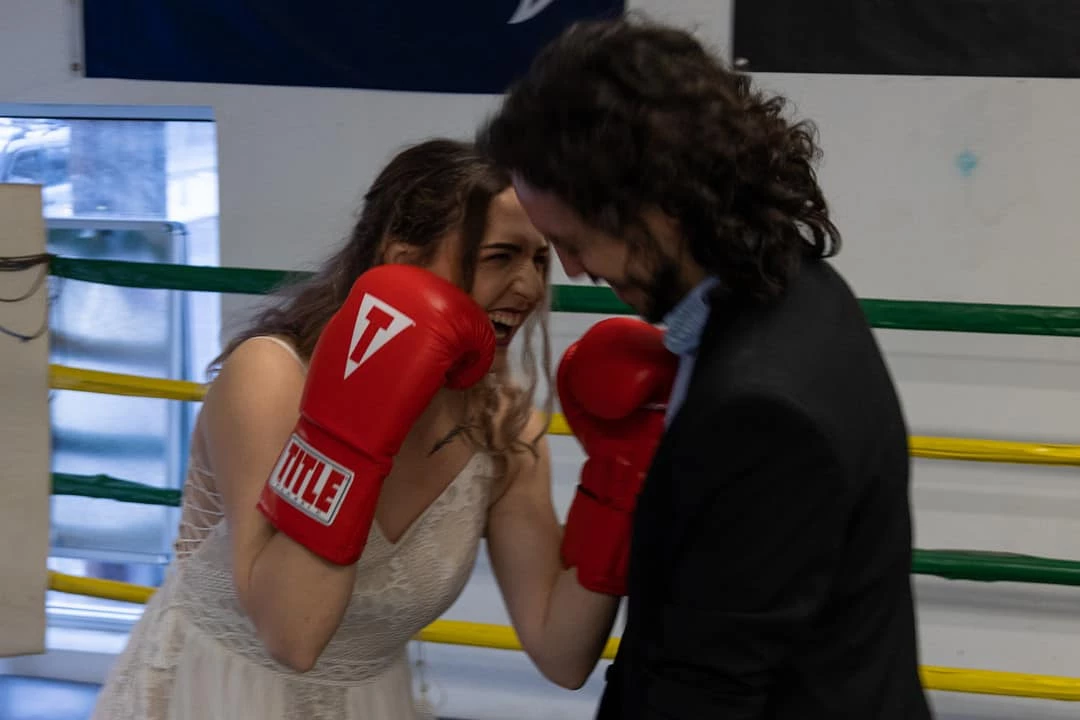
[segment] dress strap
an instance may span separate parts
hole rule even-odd
[[[306,370],[307,366],[294,347],[286,341],[278,337],[270,335],[258,335],[248,339],[251,340],[267,340],[276,344],[284,349]]]

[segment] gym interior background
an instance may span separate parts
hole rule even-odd
[[[993,43],[965,22],[957,2],[875,3],[876,15],[851,9],[858,3],[707,0],[632,0],[627,6],[691,28],[765,85],[789,95],[797,112],[816,121],[826,155],[819,173],[846,243],[836,262],[862,298],[1060,306],[1080,306],[1075,278],[1080,262],[1071,212],[1080,186],[1079,83],[1080,15],[1064,2],[998,2]],[[278,269],[309,269],[344,236],[363,188],[387,157],[402,145],[434,134],[468,137],[497,99],[491,92],[369,89],[85,77],[80,3],[75,0],[4,0],[0,5],[0,181],[41,183],[52,253],[73,257]],[[1077,444],[1080,430],[1080,338],[881,329],[877,332],[899,384],[913,435]],[[139,290],[60,280],[52,284],[52,363],[198,381],[225,334],[259,301],[250,295]],[[916,548],[986,550],[1080,561],[1080,480],[1075,467],[915,459]],[[917,575],[922,661],[928,665],[1080,678],[1080,588],[1042,583],[985,583]],[[55,472],[104,472],[161,487],[177,487],[196,404],[57,391],[51,399]],[[49,592],[47,653],[0,659],[0,718],[80,718],[140,609],[138,605]],[[563,691],[543,680],[520,652],[417,642],[413,649],[442,716],[461,718],[590,718],[602,684],[603,665],[580,692]],[[52,500],[51,570],[153,585],[164,571],[177,515],[172,508],[57,495]],[[1080,718],[1076,702],[934,691],[931,698],[941,718]],[[446,618],[505,625],[508,619],[482,551],[473,578]],[[555,508],[565,514],[583,457],[571,437],[553,437]],[[556,356],[600,315],[559,312],[553,322]],[[505,11],[540,17],[566,3],[507,0]],[[554,282],[573,285],[556,267]]]

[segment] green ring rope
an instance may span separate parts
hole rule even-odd
[[[1080,308],[997,304],[864,299],[861,303],[871,325],[877,328],[903,330],[1049,336],[1080,337]],[[288,281],[305,277],[308,273],[261,269],[208,267],[168,264],[76,259],[52,256],[50,260],[50,273],[56,277],[117,286],[202,292],[261,295],[269,293]],[[602,314],[627,314],[631,312],[608,288],[565,285],[557,285],[552,288],[551,310],[555,312]]]
[[[937,576],[953,580],[966,580],[984,582],[1010,581],[1023,583],[1080,586],[1080,562],[1006,553],[944,550],[914,550],[912,574]],[[181,492],[177,490],[156,488],[104,475],[82,475],[55,473],[52,477],[52,495],[77,496],[144,504],[177,507],[181,502]]]

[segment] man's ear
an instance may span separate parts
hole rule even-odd
[[[650,206],[641,213],[642,220],[655,240],[660,244],[660,249],[664,251],[670,256],[679,256],[683,248],[685,238],[683,237],[681,224],[676,217],[670,215],[660,208],[655,206]]]

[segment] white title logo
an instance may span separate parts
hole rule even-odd
[[[520,3],[513,15],[507,22],[507,24],[518,24],[526,22],[534,18],[542,12],[556,0],[520,0]]]
[[[294,433],[270,475],[269,485],[279,496],[310,517],[327,526],[332,525],[336,516],[344,501],[353,479],[353,473],[345,467],[336,463],[301,440]]]
[[[367,293],[362,299],[355,322],[351,340],[349,354],[346,360],[345,378],[349,377],[358,368],[391,340],[405,330],[415,324],[413,320],[397,309]]]

